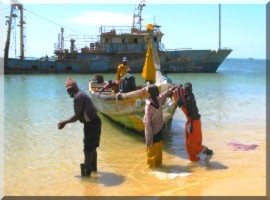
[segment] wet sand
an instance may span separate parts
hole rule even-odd
[[[204,137],[205,144],[214,150],[215,154],[209,163],[200,162],[196,163],[188,161],[184,145],[184,137],[178,120],[172,122],[172,130],[168,135],[164,135],[164,141],[163,166],[152,170],[146,167],[144,138],[131,133],[112,123],[108,123],[108,119],[101,117],[106,124],[103,128],[102,146],[98,150],[98,172],[87,178],[80,176],[79,163],[84,159],[81,150],[81,138],[76,138],[73,132],[78,124],[71,126],[63,133],[56,133],[57,139],[61,144],[51,152],[44,152],[40,155],[25,149],[24,157],[14,166],[5,166],[5,196],[15,195],[44,196],[266,196],[266,152],[265,129],[253,130],[253,134],[242,134],[236,135],[237,130],[221,135],[214,131],[204,131]],[[7,157],[7,163],[11,163]],[[249,145],[251,149],[246,148]]]

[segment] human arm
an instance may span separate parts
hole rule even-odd
[[[121,72],[121,66],[120,64],[117,68],[116,80],[120,81],[121,75],[120,76]]]
[[[100,93],[109,88],[110,86],[110,84],[108,82],[105,86],[98,91]]]
[[[185,92],[183,86],[182,88],[182,84],[180,84],[177,89],[177,104],[180,109],[183,105],[184,107],[185,102],[184,97],[185,99]]]
[[[149,104],[146,104],[145,109],[145,115],[143,121],[144,121],[145,129],[145,133],[146,145],[148,146],[152,146],[153,144],[153,134],[151,118],[152,118],[152,114],[150,106],[150,102]]]
[[[79,119],[79,115],[78,114],[74,114],[71,118],[67,119],[68,120],[60,121],[58,124],[58,129],[60,130],[64,128],[66,124],[70,123],[74,123],[75,122]]]
[[[80,95],[78,95],[74,100],[74,115],[70,118],[66,120],[62,121],[61,120],[58,124],[58,129],[60,129],[64,128],[66,124],[71,123],[72,123],[76,122],[79,118],[81,113],[83,112],[84,108],[84,97]]]
[[[166,101],[166,98],[172,95],[174,90],[178,87],[177,86],[173,86],[173,87],[164,92],[159,95],[159,97],[161,100],[162,105],[164,105]]]
[[[105,89],[105,87],[101,88],[98,92],[100,93],[104,91]]]
[[[126,73],[131,70],[129,65],[127,65],[126,72]]]

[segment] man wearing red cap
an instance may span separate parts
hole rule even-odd
[[[74,110],[75,114],[70,118],[64,121],[60,121],[58,125],[58,129],[64,128],[66,124],[75,122],[78,120],[84,124],[84,152],[85,158],[84,163],[80,164],[81,170],[81,176],[90,176],[92,171],[97,171],[97,153],[96,148],[99,147],[101,130],[101,121],[94,106],[90,97],[83,91],[79,89],[75,80],[71,78],[67,78],[66,83],[66,90],[70,97],[74,99]]]

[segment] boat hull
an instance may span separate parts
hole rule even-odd
[[[145,88],[140,89],[135,91],[118,95],[108,95],[110,94],[105,95],[98,93],[97,90],[92,87],[90,81],[89,85],[89,89],[91,98],[97,110],[115,122],[124,127],[142,135],[144,135],[144,126],[143,119],[145,111],[145,100],[149,95]],[[163,107],[163,123],[168,122],[172,117],[177,107],[176,102],[174,96],[171,98],[167,98],[166,102]],[[165,90],[172,86],[169,84],[162,84],[161,87],[161,92]]]
[[[117,67],[124,56],[128,57],[128,63],[132,68],[133,73],[140,73],[144,65],[146,52],[142,51],[143,52],[128,52],[106,53],[88,53],[68,54],[67,58],[53,61],[45,60],[25,60],[10,58],[4,62],[5,69],[4,71],[6,74],[11,73],[115,73]],[[168,51],[160,51],[160,56],[161,68],[166,70],[170,73],[191,73],[216,72],[218,68],[227,56],[231,53],[232,49],[219,49],[218,51],[206,50],[190,50]]]

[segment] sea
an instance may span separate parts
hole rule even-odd
[[[171,121],[164,125],[162,132],[164,138],[163,165],[155,169],[147,169],[146,164],[146,147],[144,137],[128,130],[116,124],[100,113],[102,124],[102,130],[100,146],[98,150],[98,171],[89,177],[80,177],[80,165],[83,161],[83,125],[78,122],[68,125],[62,130],[57,130],[57,124],[73,115],[73,101],[65,91],[65,82],[68,76],[75,79],[80,89],[88,93],[88,83],[90,79],[94,78],[95,74],[34,74],[4,75],[4,196],[127,196],[224,195],[266,195],[266,189],[265,181],[266,173],[266,61],[257,59],[226,59],[219,68],[217,73],[174,73],[168,74],[175,84],[192,83],[202,123],[203,144],[213,150],[215,154],[209,163],[199,162],[194,164],[188,160],[185,145],[184,125],[186,120],[181,110],[177,109]],[[135,74],[137,86],[144,82],[140,74]],[[105,80],[115,79],[116,74],[103,74]]]

